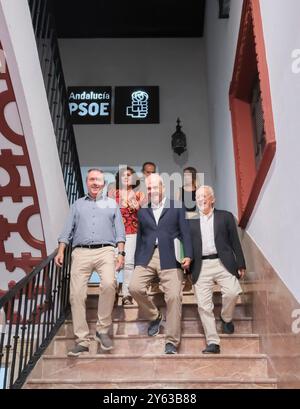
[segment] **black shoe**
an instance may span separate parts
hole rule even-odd
[[[163,319],[163,317],[161,313],[159,311],[159,315],[156,320],[150,322],[150,324],[148,328],[148,336],[156,336],[159,332],[160,326]]]
[[[228,322],[226,322],[222,319],[221,315],[220,317],[222,324],[222,332],[226,334],[233,334],[234,332],[234,325],[232,321]]]
[[[209,344],[202,352],[204,354],[219,354],[220,352],[220,346],[217,344],[211,343],[213,344]]]
[[[69,351],[67,355],[70,356],[77,357],[83,353],[89,351],[89,348],[79,344],[77,344],[73,349]]]
[[[112,349],[113,349],[113,342],[111,338],[108,334],[102,333],[100,333],[96,331],[95,338],[96,341],[100,343],[101,347],[104,351],[108,351]]]
[[[122,305],[133,305],[133,300],[131,296],[126,296],[122,298]]]
[[[177,354],[177,350],[175,345],[171,343],[166,343],[165,348],[165,354]]]

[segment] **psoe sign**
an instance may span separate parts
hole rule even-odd
[[[99,87],[82,86],[78,87],[68,87],[68,96],[69,108],[72,124],[111,124],[111,107],[112,91],[111,87],[107,86]]]

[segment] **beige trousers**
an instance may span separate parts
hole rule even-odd
[[[97,272],[101,280],[99,288],[97,331],[100,333],[107,333],[112,322],[112,312],[114,304],[116,287],[115,272],[115,251],[114,247],[110,246],[97,249],[75,248],[72,253],[71,277],[70,284],[70,299],[73,322],[73,328],[77,343],[84,346],[89,346],[89,328],[86,319],[86,308],[87,288],[89,279],[93,271]]]
[[[136,240],[137,234],[127,234],[126,236],[125,251],[126,254],[125,259],[125,263],[123,271],[123,275],[122,292],[123,297],[126,297],[130,295],[129,290],[129,285],[130,281],[134,268],[134,259],[136,244]]]
[[[155,320],[158,316],[159,311],[147,294],[147,287],[152,280],[158,276],[160,280],[160,285],[164,293],[165,301],[167,306],[166,319],[166,343],[170,342],[176,346],[180,344],[181,330],[182,298],[182,291],[183,271],[180,269],[173,269],[161,270],[159,254],[159,250],[155,248],[152,258],[147,266],[139,266],[135,267],[129,287],[130,294],[131,294],[138,304],[141,311],[145,317],[151,321]]]
[[[228,272],[219,259],[215,259],[211,260],[203,260],[202,268],[198,279],[194,287],[196,299],[197,299],[199,315],[205,332],[206,340],[208,345],[212,343],[217,344],[221,343],[217,332],[215,319],[213,311],[214,307],[213,300],[213,288],[215,284],[221,285],[222,303],[221,317],[225,322],[229,322],[232,320],[233,314],[237,299],[242,290],[238,280],[235,276]]]

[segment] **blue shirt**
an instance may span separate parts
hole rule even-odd
[[[105,244],[110,244],[114,246],[119,242],[125,242],[125,230],[120,210],[116,201],[101,194],[96,200],[87,195],[83,198],[78,199],[71,207],[69,215],[63,231],[57,240],[61,243],[69,244],[71,241],[73,247],[80,245]]]

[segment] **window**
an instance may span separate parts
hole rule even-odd
[[[259,0],[244,0],[234,68],[229,94],[232,122],[235,162],[239,217],[239,226],[245,228],[251,215],[275,154],[276,146],[268,70],[260,11]]]

